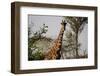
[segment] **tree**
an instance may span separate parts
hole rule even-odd
[[[36,53],[33,55],[32,52],[33,52],[32,48],[37,49],[39,49],[40,51],[40,49],[32,45],[36,42],[36,41],[40,39],[45,38],[43,35],[46,34],[47,30],[48,32],[48,25],[47,27],[44,23],[42,27],[40,27],[40,29],[35,32],[32,33],[30,26],[28,29],[28,60],[34,60],[34,58],[36,59],[40,59],[42,58],[42,54],[39,52]],[[34,55],[35,55],[39,55],[38,56],[35,58],[36,57]],[[31,37],[29,36],[32,35]],[[40,56],[40,54],[41,54],[41,55]]]
[[[63,41],[62,52],[62,57],[63,59],[75,57],[75,34],[72,33],[72,31],[68,30],[65,32],[65,37]]]
[[[68,26],[69,24],[72,30],[75,34],[76,48],[75,47],[76,53],[76,58],[80,57],[79,56],[78,49],[78,36],[82,31],[85,25],[88,21],[87,17],[63,17],[66,19]]]

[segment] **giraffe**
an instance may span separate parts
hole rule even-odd
[[[57,38],[53,43],[54,43],[52,47],[49,49],[48,53],[46,53],[45,58],[45,60],[47,60],[60,59],[61,57],[61,49],[63,36],[65,30],[66,24],[66,22],[62,20],[61,24],[61,28],[59,34]]]

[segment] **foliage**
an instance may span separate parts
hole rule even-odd
[[[76,32],[81,33],[85,25],[85,23],[89,22],[88,21],[87,17],[65,17],[66,20],[69,25],[70,23],[70,26],[74,33],[75,32],[76,34]]]
[[[38,51],[32,55],[34,61],[35,60],[43,60],[44,58],[44,54],[40,51]]]
[[[31,48],[28,48],[28,60],[32,60],[33,59],[32,55],[32,51]]]
[[[34,33],[33,32],[33,36],[37,38],[41,38],[48,30],[48,26],[45,26],[45,24],[42,25],[44,26],[39,28],[41,29],[39,30]]]
[[[71,55],[75,57],[75,50],[76,46],[75,37],[75,33],[74,35],[72,31],[66,31],[65,34],[65,40],[62,42],[64,42],[63,49],[63,53],[62,57],[65,59],[68,58],[67,54],[65,53],[71,54],[70,57]]]
[[[42,25],[44,26],[39,28],[41,29],[33,33],[29,32],[32,30],[28,29],[29,30],[28,33],[28,44],[30,48],[34,42],[42,38],[43,38],[43,34],[45,34],[48,30],[48,26],[45,26],[45,24]],[[30,34],[34,34],[33,35],[30,39],[30,36],[29,38]]]
[[[42,53],[44,52],[42,52],[38,50],[39,51],[37,51],[31,55],[30,55],[28,60],[43,60],[45,55]]]
[[[75,42],[76,40],[75,44],[76,42],[75,46],[76,54],[76,58],[79,57],[78,48],[79,43],[78,40],[78,36],[82,31],[85,25],[85,22],[86,24],[88,20],[87,17],[63,17],[66,19],[67,23],[71,28],[75,35]]]
[[[35,45],[33,45],[35,42],[41,39],[45,38],[44,35],[44,33],[45,35],[48,30],[48,26],[44,26],[46,25],[44,23],[42,27],[40,27],[40,29],[35,32],[32,33],[31,30],[31,28],[28,28],[28,59],[31,60],[42,60],[44,57],[43,53],[41,51],[43,50]],[[36,49],[38,50],[34,53],[33,52],[33,51],[37,50]],[[32,37],[29,36],[32,35]],[[32,49],[33,48],[35,49]]]
[[[66,45],[65,46],[67,49],[67,51],[74,50],[75,48],[75,36],[71,31],[67,31],[65,35],[66,37],[65,38],[66,44],[65,42]]]

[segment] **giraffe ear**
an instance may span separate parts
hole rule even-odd
[[[61,23],[62,25],[63,23],[63,19]]]
[[[64,25],[66,25],[66,21],[64,20],[62,20],[61,24]]]
[[[64,22],[62,19],[62,24]]]

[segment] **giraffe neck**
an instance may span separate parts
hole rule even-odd
[[[61,51],[62,41],[64,32],[64,28],[63,25],[58,36],[57,42],[58,46],[56,47],[58,47],[57,54],[58,55],[56,59],[60,59],[61,57]]]
[[[45,58],[46,59],[50,59],[48,60],[53,59],[60,59],[61,57],[61,49],[63,36],[65,28],[65,24],[64,26],[63,24],[60,30],[59,34],[57,38],[54,42],[53,48],[52,46],[49,52],[48,52]]]
[[[64,31],[64,27],[62,25],[62,27],[59,34],[57,40],[58,38],[58,42],[59,40],[62,44],[62,42]]]

